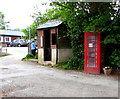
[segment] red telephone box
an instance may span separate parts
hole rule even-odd
[[[87,73],[100,74],[100,70],[101,60],[101,54],[100,39],[100,34],[98,33],[94,34],[91,32],[87,33],[84,33],[84,72]]]

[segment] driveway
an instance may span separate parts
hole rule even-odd
[[[118,97],[118,80],[117,76],[104,76],[103,74],[99,75],[86,74],[81,72],[71,71],[59,70],[57,69],[44,66],[42,66],[36,63],[24,61],[21,61],[21,60],[27,53],[27,47],[10,47],[6,50],[11,54],[9,56],[1,57],[0,58],[0,73],[1,71],[0,78],[0,83],[1,89],[0,93],[1,97],[6,97],[4,96],[13,97]]]

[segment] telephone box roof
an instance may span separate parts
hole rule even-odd
[[[58,26],[63,22],[59,20],[51,20],[45,23],[40,25],[41,26],[37,28],[37,30],[41,29],[54,27]]]

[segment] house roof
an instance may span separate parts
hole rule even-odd
[[[0,35],[4,35],[9,36],[7,35],[12,36],[25,36],[24,32],[18,31],[6,30],[0,30]]]
[[[37,28],[37,30],[41,29],[54,27],[58,26],[63,22],[59,20],[51,20],[45,23],[40,25],[41,26]]]

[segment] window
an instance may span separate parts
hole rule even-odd
[[[14,40],[11,42],[16,43],[18,42],[18,40]]]
[[[1,35],[0,40],[0,42],[3,42],[3,37]]]
[[[52,45],[56,45],[56,34],[52,34]]]
[[[24,40],[20,40],[20,42],[24,42]]]
[[[97,61],[95,60],[89,60],[86,62],[91,63],[95,63]]]
[[[97,67],[97,65],[95,64],[87,64],[87,67]]]
[[[96,56],[88,56],[88,59],[96,59]]]
[[[97,39],[97,36],[87,36],[88,39]]]
[[[11,42],[11,37],[5,37],[4,40],[5,38],[5,42]]]
[[[95,52],[88,52],[88,55],[92,56],[98,54]]]
[[[89,43],[96,43],[98,41],[96,40],[88,40]]]
[[[89,51],[96,51],[98,49],[96,48],[88,48]]]

